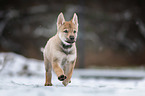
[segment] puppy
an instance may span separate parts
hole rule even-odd
[[[45,72],[46,79],[45,86],[52,86],[51,78],[52,76],[52,72],[51,74],[52,69],[53,69],[57,76],[60,81],[64,81],[61,83],[65,86],[67,86],[71,81],[71,79],[77,56],[77,51],[75,42],[76,42],[78,30],[78,18],[75,12],[71,21],[65,21],[63,14],[64,13],[60,13],[57,19],[57,31],[56,35],[49,39],[44,49],[43,53],[44,57],[45,68],[46,74]]]

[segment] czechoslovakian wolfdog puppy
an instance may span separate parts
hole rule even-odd
[[[71,82],[71,79],[77,56],[76,44],[75,43],[77,38],[78,28],[78,18],[75,12],[71,21],[65,21],[63,14],[64,13],[60,13],[57,19],[57,31],[56,35],[49,39],[45,47],[43,52],[44,58],[45,67],[46,75],[46,79],[45,86],[52,86],[51,77],[52,77],[51,70],[53,69],[57,76],[60,81],[62,81],[63,85],[66,86]]]

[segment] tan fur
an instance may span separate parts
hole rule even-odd
[[[66,86],[67,86],[70,81],[75,64],[77,56],[77,52],[75,42],[73,43],[68,43],[68,41],[69,41],[73,42],[69,39],[71,37],[69,36],[74,36],[74,40],[72,41],[76,41],[77,37],[78,27],[78,21],[77,16],[74,12],[74,15],[71,21],[65,21],[64,17],[62,13],[60,13],[57,20],[57,34],[48,40],[48,41],[45,47],[43,52],[44,58],[45,67],[46,73],[46,79],[45,86],[52,86],[51,77],[51,70],[53,69],[56,74],[58,78],[62,76],[60,75],[66,76],[67,78],[63,80],[63,85]],[[70,48],[66,48],[62,46],[63,44],[67,46],[71,46]],[[65,30],[67,30],[67,33],[65,33]],[[75,30],[76,32],[76,33],[74,32]],[[61,79],[63,79],[62,77]]]

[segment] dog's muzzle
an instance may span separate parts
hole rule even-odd
[[[75,37],[73,36],[69,36],[69,38],[70,39],[66,40],[66,42],[71,44],[75,42]]]

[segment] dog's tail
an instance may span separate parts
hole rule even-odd
[[[43,53],[44,52],[44,48],[42,47],[41,46],[40,51]]]

